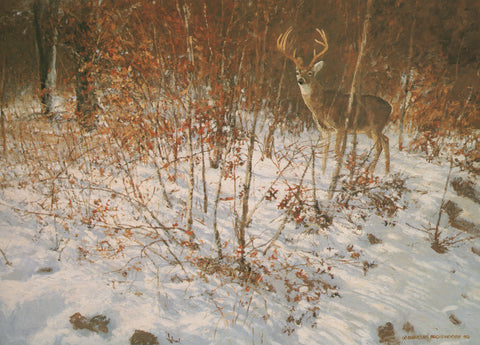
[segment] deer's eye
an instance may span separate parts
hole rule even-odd
[[[313,74],[312,70],[311,72],[310,70],[308,73],[308,76],[312,76]]]

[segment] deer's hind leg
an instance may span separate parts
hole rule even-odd
[[[389,143],[389,139],[386,135],[382,134],[381,136],[383,149],[384,150],[385,160],[385,172],[387,175],[390,171],[390,158]]]
[[[346,134],[345,130],[337,130],[336,134],[335,135],[335,149],[334,147],[335,156],[338,162],[342,163],[341,162],[343,158],[344,151],[342,153],[342,148],[343,150],[346,148],[341,146],[344,142],[344,138],[346,141]]]
[[[388,174],[390,170],[390,159],[389,144],[389,140],[387,136],[382,133],[372,133],[368,136],[374,141],[375,155],[373,160],[369,168],[369,171],[372,175],[381,154],[382,150],[384,151],[385,159],[385,173]]]
[[[373,159],[369,167],[369,170],[370,174],[374,174],[375,168],[381,154],[382,150],[384,146],[382,137],[383,135],[384,134],[370,133],[368,136],[373,140],[374,144],[375,154]]]

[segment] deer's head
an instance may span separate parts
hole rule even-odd
[[[289,43],[288,38],[293,29],[291,26],[286,32],[280,35],[277,41],[277,49],[283,53],[286,57],[294,62],[296,66],[296,72],[297,82],[303,95],[309,95],[311,92],[311,87],[312,83],[315,79],[316,74],[322,69],[324,62],[322,61],[318,61],[321,56],[323,56],[328,49],[328,44],[325,32],[317,28],[316,30],[320,36],[320,40],[316,39],[314,41],[323,47],[321,52],[317,54],[314,49],[314,55],[311,61],[308,65],[304,64],[302,57],[296,57],[296,49],[293,50],[293,53],[289,53]]]

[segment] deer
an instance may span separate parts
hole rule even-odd
[[[318,73],[324,66],[324,61],[318,60],[328,51],[328,42],[324,30],[315,29],[321,38],[314,41],[322,47],[319,53],[314,50],[312,59],[308,65],[304,64],[303,59],[296,56],[296,49],[291,53],[289,37],[294,28],[290,27],[286,32],[281,34],[277,40],[277,49],[287,58],[296,64],[296,78],[304,103],[312,114],[313,119],[319,131],[328,137],[323,147],[323,160],[322,173],[325,173],[328,152],[331,133],[336,132],[335,147],[335,155],[339,157],[344,135],[353,133],[366,134],[374,143],[375,155],[368,169],[369,173],[373,174],[378,160],[383,149],[385,157],[385,173],[388,174],[390,170],[390,162],[389,139],[383,132],[392,111],[392,106],[386,101],[379,97],[371,95],[355,95],[350,105],[350,95],[337,90],[326,90],[316,78]],[[351,114],[350,119],[346,118]]]

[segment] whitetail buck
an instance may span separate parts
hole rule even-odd
[[[290,27],[286,32],[280,35],[277,41],[277,49],[295,63],[297,80],[304,102],[312,113],[313,119],[320,131],[327,134],[327,140],[324,146],[322,171],[325,171],[326,162],[331,132],[336,132],[335,151],[336,156],[339,156],[342,140],[346,130],[350,133],[363,133],[373,140],[375,149],[375,155],[369,169],[372,174],[383,148],[385,156],[385,171],[389,174],[390,165],[389,142],[388,137],[382,133],[389,119],[392,109],[391,105],[381,98],[370,95],[361,95],[355,96],[349,110],[349,95],[333,90],[325,90],[316,78],[316,74],[322,69],[324,62],[318,60],[328,49],[328,44],[325,32],[317,28],[316,30],[320,36],[321,40],[314,39],[323,49],[318,53],[314,52],[313,60],[306,66],[301,57],[296,57],[296,49],[290,54],[288,38],[293,29]],[[345,122],[350,114],[351,121]]]

